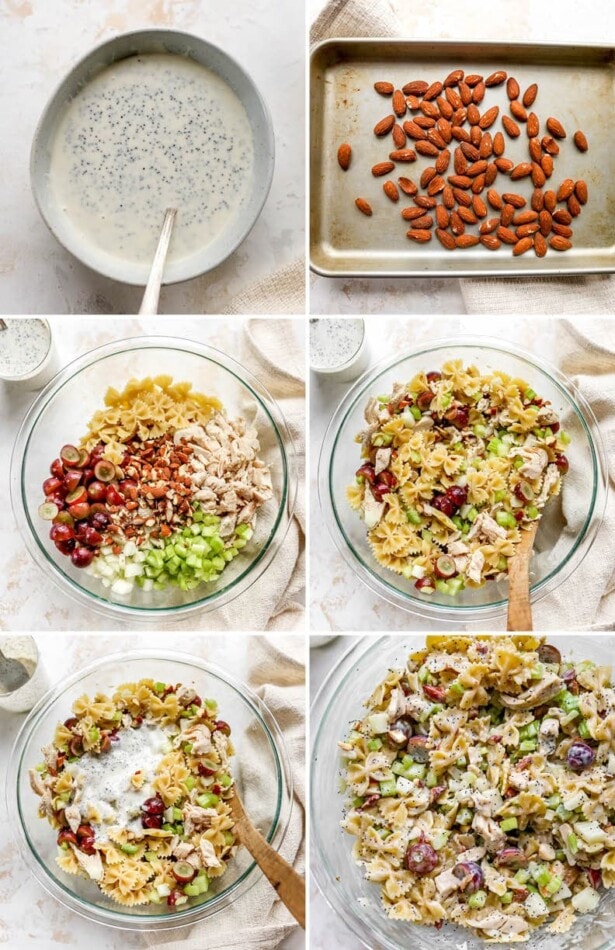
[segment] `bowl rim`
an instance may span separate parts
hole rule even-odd
[[[509,600],[505,597],[485,605],[456,605],[453,597],[450,603],[442,604],[402,591],[386,579],[375,574],[370,565],[365,562],[346,537],[333,500],[332,467],[342,427],[360,399],[384,372],[392,370],[406,359],[434,354],[445,348],[474,348],[502,353],[521,359],[543,376],[548,376],[575,412],[586,434],[594,473],[591,503],[582,528],[571,550],[560,564],[551,570],[547,576],[531,585],[531,603],[537,603],[568,578],[587,556],[603,523],[609,490],[607,457],[599,425],[591,406],[576,385],[557,367],[526,349],[508,340],[462,332],[453,338],[437,338],[428,344],[421,344],[393,358],[386,356],[364,373],[342,397],[327,426],[318,457],[318,491],[319,505],[329,534],[342,558],[357,578],[382,599],[408,613],[431,619],[449,620],[453,622],[499,619],[506,611]],[[586,538],[589,542],[581,549]]]
[[[239,216],[244,226],[238,226],[235,237],[229,247],[213,257],[205,265],[199,264],[198,269],[182,267],[183,258],[168,265],[166,270],[172,274],[163,278],[163,287],[196,279],[212,271],[233,255],[250,233],[260,216],[271,188],[275,166],[275,136],[271,112],[252,76],[238,60],[221,47],[192,32],[161,27],[145,27],[119,33],[93,46],[68,68],[47,99],[36,125],[30,150],[29,165],[30,188],[38,211],[49,232],[68,253],[86,267],[104,277],[129,286],[146,286],[148,266],[143,277],[128,279],[127,275],[111,268],[103,269],[99,260],[84,252],[79,242],[71,242],[61,238],[47,218],[43,205],[42,194],[36,170],[43,131],[54,107],[73,98],[75,91],[68,98],[63,94],[65,86],[70,83],[76,73],[105,51],[112,52],[113,48],[130,38],[148,41],[158,37],[185,41],[187,45],[195,43],[208,52],[212,51],[240,75],[250,89],[256,104],[249,112],[245,102],[240,100],[250,121],[255,116],[263,125],[263,138],[266,143],[266,176],[253,180],[251,198],[254,202],[252,213]],[[112,55],[104,69],[126,57],[122,56],[116,60]],[[217,71],[198,60],[193,60],[206,68]],[[206,252],[205,247],[200,253],[201,262]],[[192,260],[194,254],[185,260]]]
[[[403,632],[358,634],[356,639],[342,654],[335,658],[310,705],[309,717],[310,725],[310,745],[308,766],[309,778],[309,803],[311,816],[318,813],[315,800],[315,779],[318,766],[318,752],[321,742],[322,729],[341,688],[353,674],[357,665],[370,653],[376,654],[385,642],[395,644],[401,653],[409,647],[409,640],[423,640],[423,646],[430,631],[409,630]],[[336,877],[336,871],[330,875],[317,827],[312,825],[310,838],[311,858],[311,873],[318,889],[330,909],[359,940],[362,946],[370,950],[374,950],[373,933],[366,931],[366,925],[361,923],[350,905],[339,896],[337,888],[331,886]],[[456,632],[458,636],[476,638],[515,636],[514,632],[483,630],[462,630]],[[564,630],[543,634],[537,632],[536,637],[546,636],[547,641],[554,636],[570,641],[571,649],[583,650],[574,632]],[[595,950],[611,950],[613,943],[611,938],[596,945]],[[383,663],[380,674],[374,672],[374,688],[386,671]],[[389,943],[387,937],[387,944],[378,945],[379,950],[385,947],[401,950],[401,945]],[[463,938],[459,941],[451,936],[450,945],[463,945]],[[602,640],[598,632],[588,631],[595,640]],[[412,946],[411,934],[404,946]],[[348,838],[348,850],[350,854],[352,843]],[[336,789],[336,799],[340,797]],[[456,635],[454,630],[449,635]]]
[[[182,911],[149,916],[145,916],[99,907],[80,898],[70,889],[54,878],[30,841],[22,820],[19,781],[28,739],[33,727],[41,723],[43,715],[51,704],[60,701],[68,689],[77,685],[82,679],[115,663],[136,660],[146,662],[155,659],[184,664],[221,680],[235,692],[251,710],[267,738],[275,764],[277,787],[275,813],[265,839],[271,844],[278,831],[280,836],[274,848],[279,852],[287,834],[294,804],[292,771],[282,731],[274,715],[264,701],[246,684],[218,665],[188,653],[156,649],[116,652],[96,659],[67,678],[55,683],[34,706],[21,726],[12,747],[5,779],[5,803],[11,822],[11,835],[25,859],[30,872],[47,893],[82,917],[116,929],[137,931],[170,930],[206,919],[221,911],[235,899],[246,893],[261,877],[253,873],[259,866],[253,858],[244,872],[230,885],[211,899]]]
[[[44,574],[63,592],[81,604],[102,614],[142,621],[163,617],[183,617],[201,610],[210,611],[227,604],[246,591],[259,579],[281,548],[293,518],[298,486],[296,455],[294,444],[286,417],[264,384],[249,370],[225,352],[208,344],[182,337],[150,335],[123,338],[89,350],[69,361],[35,398],[22,421],[14,441],[10,465],[10,491],[14,517],[29,554]],[[81,372],[101,360],[131,350],[165,348],[189,353],[213,362],[236,380],[257,401],[271,424],[281,456],[283,484],[276,515],[266,542],[242,571],[229,585],[190,603],[173,607],[136,607],[111,601],[102,595],[82,589],[50,556],[41,543],[26,505],[23,469],[34,427],[40,415],[64,387]],[[48,564],[51,568],[50,574],[44,569]],[[268,403],[258,392],[259,386]],[[43,554],[43,561],[39,560],[37,554]]]

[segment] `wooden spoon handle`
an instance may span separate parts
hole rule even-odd
[[[538,522],[536,521],[523,531],[521,540],[514,556],[509,561],[509,595],[507,625],[507,630],[520,632],[533,630],[533,624],[530,600],[529,566],[533,550]]]
[[[287,908],[303,929],[305,929],[305,881],[266,841],[257,829],[249,821],[240,818],[238,822],[239,828],[239,838],[255,860]]]

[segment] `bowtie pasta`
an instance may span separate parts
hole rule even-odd
[[[560,492],[562,474],[569,470],[565,450],[570,441],[549,402],[542,399],[523,381],[500,372],[484,375],[474,366],[464,367],[460,360],[446,363],[441,372],[419,373],[407,385],[395,383],[392,394],[370,398],[364,413],[368,428],[357,436],[364,461],[356,473],[356,483],[347,488],[347,498],[364,520],[373,554],[379,563],[413,582],[422,594],[442,593],[453,597],[466,587],[480,587],[488,580],[504,578],[524,526],[537,519],[549,498]]]
[[[64,872],[93,880],[107,897],[124,906],[167,903],[172,908],[203,900],[212,878],[221,876],[237,848],[228,798],[232,797],[233,780],[229,772],[229,760],[233,752],[228,723],[218,719],[216,701],[199,697],[193,688],[145,679],[120,686],[111,697],[99,693],[92,698],[84,695],[73,704],[73,715],[56,729],[53,741],[43,749],[44,761],[29,772],[32,788],[41,799],[38,813],[58,832],[58,865]]]
[[[354,855],[368,880],[380,885],[383,908],[391,918],[440,927],[447,921],[467,927],[483,938],[498,942],[525,941],[536,927],[546,924],[553,933],[567,932],[576,916],[596,909],[600,900],[599,888],[615,886],[615,751],[615,694],[609,669],[590,662],[564,663],[558,650],[541,639],[529,636],[428,637],[426,648],[410,656],[404,669],[390,671],[366,703],[369,712],[340,744],[345,768],[345,783],[353,799],[341,825],[355,838]]]

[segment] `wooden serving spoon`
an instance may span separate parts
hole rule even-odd
[[[157,315],[159,298],[165,263],[177,211],[175,208],[168,208],[165,213],[163,225],[139,313],[141,315]]]
[[[509,566],[509,595],[507,625],[507,630],[520,632],[533,630],[530,596],[529,570],[539,519],[535,519],[527,528],[522,531],[521,541],[517,546],[517,551],[510,561]]]
[[[284,904],[303,929],[305,929],[305,881],[267,842],[251,821],[244,808],[243,803],[235,786],[233,797],[228,800],[235,824],[235,831],[239,840],[252,856],[276,891]]]

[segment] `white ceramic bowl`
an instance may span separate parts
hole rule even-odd
[[[111,256],[82,239],[70,219],[54,199],[49,176],[52,143],[68,102],[95,75],[112,63],[133,55],[145,53],[170,53],[189,57],[215,73],[233,90],[245,108],[250,123],[254,149],[254,163],[251,192],[246,203],[223,231],[209,243],[186,257],[168,261],[165,271],[164,283],[169,284],[191,279],[213,269],[231,255],[247,236],[259,216],[270,189],[274,166],[274,136],[271,118],[265,102],[250,77],[241,66],[224,51],[199,37],[186,33],[161,29],[150,29],[122,34],[96,47],[76,64],[54,92],[45,108],[36,130],[32,147],[30,166],[31,187],[40,213],[52,233],[65,248],[86,265],[105,276],[129,284],[146,285],[151,264],[138,263]]]

